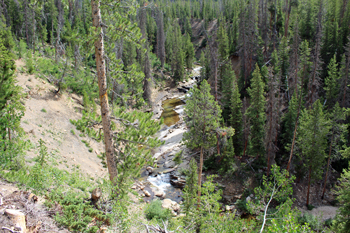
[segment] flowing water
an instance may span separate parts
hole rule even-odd
[[[145,197],[144,200],[151,200],[155,197],[153,191],[154,188],[162,191],[166,194],[164,198],[168,198],[174,201],[178,202],[182,201],[182,189],[176,188],[170,184],[170,173],[163,174],[163,171],[168,168],[164,168],[161,164],[160,167],[155,169],[149,177],[145,172],[140,176],[146,178],[146,182],[149,184],[144,188],[151,193],[151,197]],[[164,120],[164,124],[168,127],[164,127],[158,134],[158,138],[167,138],[168,132],[172,125],[176,124],[180,119],[179,113],[184,109],[177,109],[177,113],[175,110],[177,106],[185,104],[186,103],[182,100],[186,95],[184,95],[177,98],[168,99],[162,102],[162,106],[163,110],[161,116]],[[174,131],[172,138],[176,142],[168,141],[168,145],[174,147],[181,142],[181,138],[179,140],[175,140],[176,136],[174,137],[175,132]],[[193,71],[193,76],[200,76],[200,67],[196,67]],[[193,79],[192,86],[195,81]]]
[[[176,106],[183,105],[184,103],[181,99],[177,98],[172,98],[174,99],[168,99],[162,102],[163,111],[161,115],[161,116],[164,120],[164,124],[168,126],[170,126],[174,124],[179,121],[179,114],[174,110]]]

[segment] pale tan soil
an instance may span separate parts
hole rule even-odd
[[[197,38],[193,41],[193,43],[195,47],[195,55],[198,59],[200,57],[201,51],[206,47],[201,47],[202,44],[204,39],[206,38],[205,31],[204,33],[203,28],[204,20],[193,19],[192,21],[191,19],[191,23],[193,38]],[[213,36],[212,39],[215,40],[216,38],[217,23],[217,19],[214,20],[208,23],[208,28],[206,28],[206,30],[209,36]]]
[[[86,173],[93,177],[102,177],[106,175],[107,171],[102,165],[100,160],[96,155],[104,151],[103,144],[88,138],[79,136],[80,132],[76,129],[74,125],[70,123],[70,119],[78,120],[82,116],[81,112],[83,108],[81,104],[82,98],[74,94],[65,93],[56,95],[54,91],[58,89],[45,81],[32,75],[28,75],[19,71],[25,66],[22,60],[16,60],[18,85],[23,88],[23,92],[28,94],[24,101],[26,110],[21,122],[21,125],[26,133],[29,140],[37,146],[40,138],[45,142],[52,160],[57,160],[59,168],[69,169],[77,165],[83,173]],[[34,148],[26,153],[26,160],[34,158],[38,153],[38,149]],[[87,140],[93,149],[92,153],[88,151],[88,147],[81,140]],[[75,135],[70,131],[74,131]]]
[[[331,218],[332,220],[335,217],[338,209],[338,207],[330,206],[322,206],[315,208],[310,211],[304,208],[300,209],[303,214],[307,213],[316,216],[321,220],[324,221]]]

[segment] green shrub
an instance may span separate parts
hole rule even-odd
[[[314,209],[316,207],[314,206],[310,204],[311,205],[307,205],[307,209],[310,210]]]
[[[153,219],[164,220],[168,219],[171,217],[171,213],[169,209],[166,209],[162,208],[162,205],[160,200],[155,200],[151,202],[145,211],[146,217],[149,220]]]
[[[46,113],[47,111],[47,110],[43,108],[42,110],[41,108],[41,112],[42,112]]]
[[[25,41],[21,39],[19,42],[18,47],[18,54],[19,58],[24,58],[27,51],[27,46]]]
[[[183,151],[182,150],[177,153],[175,155],[173,159],[173,160],[176,164],[180,164],[182,161],[182,153]]]
[[[29,51],[27,52],[26,65],[27,71],[29,74],[33,74],[34,72],[33,58],[32,53],[33,52]]]
[[[321,230],[323,226],[321,221],[318,217],[311,214],[306,213],[301,217],[299,218],[299,222],[302,224],[308,224],[312,229],[317,230]]]

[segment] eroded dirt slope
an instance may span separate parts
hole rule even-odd
[[[39,153],[37,148],[39,139],[45,140],[50,156],[49,160],[58,162],[58,167],[66,169],[70,169],[74,166],[78,166],[84,174],[86,173],[93,177],[102,177],[106,175],[107,171],[102,165],[100,159],[96,156],[103,151],[103,144],[95,141],[87,137],[83,137],[79,136],[80,132],[76,129],[74,125],[70,123],[70,119],[76,120],[81,118],[81,112],[83,108],[82,103],[82,98],[74,94],[64,93],[59,95],[55,94],[56,87],[43,80],[32,75],[28,75],[20,72],[24,68],[24,63],[21,59],[16,61],[17,71],[17,75],[18,85],[22,87],[27,96],[24,100],[26,110],[21,122],[21,124],[28,138],[33,143],[33,148],[27,152],[26,159],[28,161]],[[81,140],[86,140],[92,149],[91,153],[88,148]]]

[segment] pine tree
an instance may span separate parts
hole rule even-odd
[[[332,228],[333,232],[346,233],[350,231],[350,221],[349,217],[350,213],[350,181],[349,183],[350,177],[350,170],[348,167],[346,170],[345,168],[339,179],[340,184],[336,186],[337,188],[336,194],[338,195],[336,199],[339,201],[340,205],[339,211],[332,223]],[[350,151],[349,148],[348,150],[347,148],[347,155]]]
[[[184,56],[183,45],[181,37],[181,32],[179,27],[178,24],[175,28],[174,39],[173,48],[172,53],[173,51],[172,66],[173,76],[176,81],[182,81],[183,78],[185,73],[184,66]]]
[[[197,164],[194,158],[192,158],[189,164],[189,170],[187,171],[186,178],[186,185],[184,189],[184,209],[186,214],[189,214],[190,209],[194,206],[198,189],[197,185],[198,181],[198,174],[197,170],[198,170]]]
[[[205,79],[199,87],[194,88],[191,95],[186,102],[185,113],[188,116],[189,120],[187,124],[190,130],[184,134],[183,140],[188,147],[192,149],[200,148],[200,162],[198,178],[198,201],[201,195],[201,181],[203,165],[203,150],[206,150],[215,145],[217,140],[215,132],[219,126],[219,121],[221,117],[221,110],[214,98],[210,93],[210,86]]]
[[[339,78],[339,73],[337,68],[338,64],[336,62],[336,55],[334,55],[330,62],[328,66],[328,74],[325,80],[325,86],[324,88],[326,92],[327,104],[329,106],[334,106],[335,103],[339,94],[339,84],[338,80],[340,77]]]
[[[321,169],[324,165],[326,156],[325,152],[327,147],[327,135],[329,132],[329,123],[323,111],[323,107],[319,100],[317,100],[310,109],[306,109],[302,112],[300,120],[300,125],[297,136],[296,146],[299,150],[298,155],[302,161],[304,167],[308,172],[308,185],[307,200],[306,205],[310,205],[310,198],[309,198],[311,182],[321,178],[322,173],[322,169]]]
[[[185,60],[186,68],[190,70],[191,69],[192,69],[193,62],[194,58],[194,48],[192,42],[191,44],[191,39],[189,34],[185,33],[187,34],[184,37],[184,42],[183,42],[185,50],[185,54],[184,58]]]
[[[234,147],[235,154],[239,156],[242,155],[243,149],[243,124],[242,105],[242,101],[240,98],[239,88],[237,82],[237,80],[234,80],[234,84],[231,98],[230,113],[231,111],[229,126],[230,126],[235,130],[235,134],[232,137],[233,149]]]
[[[16,84],[14,73],[15,69],[14,55],[10,51],[10,50],[4,46],[8,44],[0,30],[0,103],[0,162],[2,169],[14,161],[14,158],[22,153],[22,150],[20,138],[22,131],[20,125],[20,121],[23,115],[24,108],[20,102],[20,88]]]
[[[201,52],[200,61],[201,67],[202,67],[200,71],[200,82],[204,80],[208,80],[210,76],[211,70],[209,56],[209,49],[208,47],[205,51],[204,48]]]
[[[343,123],[345,122],[346,116],[344,109],[340,107],[338,102],[336,102],[333,108],[329,113],[330,117],[329,116],[330,122],[330,133],[329,150],[327,164],[325,177],[324,182],[323,189],[321,197],[323,199],[325,193],[330,163],[330,162],[336,158],[340,158],[340,150],[345,141],[344,138],[347,129],[347,125]]]
[[[223,117],[226,123],[228,122],[230,117],[231,96],[232,96],[234,81],[236,79],[234,71],[233,71],[230,58],[228,56],[229,47],[228,42],[228,37],[226,32],[225,25],[223,20],[221,20],[217,35],[218,51],[218,61],[219,65],[218,70],[219,90],[222,94],[220,100],[222,106],[223,112]]]
[[[265,96],[265,85],[262,80],[260,70],[256,63],[256,67],[253,73],[251,83],[251,87],[247,89],[247,91],[250,97],[250,104],[251,104],[247,110],[246,114],[249,118],[250,124],[250,131],[249,150],[249,154],[252,155],[257,156],[265,154],[264,140],[265,134],[265,129],[264,129],[266,118],[265,107],[266,103]]]
[[[349,81],[350,75],[349,77],[350,61],[350,37],[345,49],[345,53],[344,53],[341,61],[340,74],[340,86],[339,99],[342,107],[348,107],[350,106],[349,89],[350,79]]]

